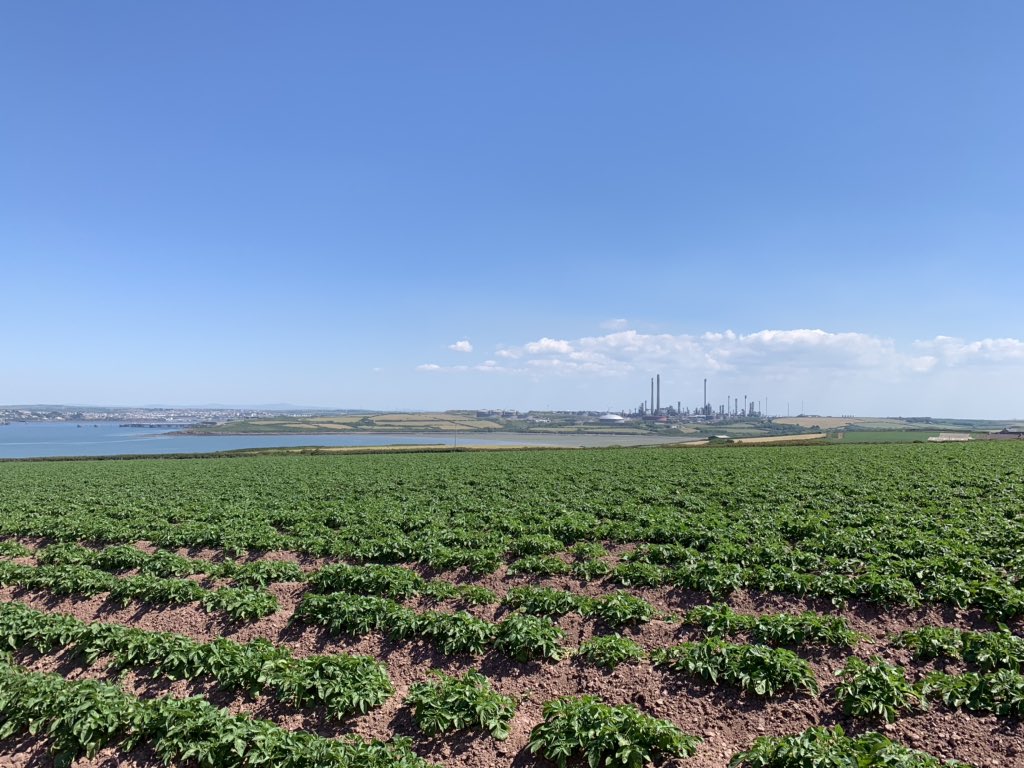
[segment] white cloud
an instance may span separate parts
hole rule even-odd
[[[928,353],[936,359],[953,367],[974,362],[989,363],[1001,363],[1024,362],[1024,341],[1012,338],[985,339],[969,342],[959,338],[944,336],[937,336],[930,340],[915,342],[915,347]]]
[[[601,328],[607,330],[620,330],[625,329],[628,325],[628,320],[624,318],[612,318],[601,323]]]
[[[926,401],[915,394],[924,391],[936,403],[942,394],[963,386],[948,377],[967,375],[991,379],[994,368],[1024,370],[1024,341],[1008,338],[971,341],[945,336],[900,345],[891,339],[860,332],[802,328],[796,329],[765,329],[743,334],[729,329],[694,334],[644,333],[629,329],[573,339],[547,337],[495,350],[493,358],[476,364],[444,366],[432,363],[416,366],[420,372],[486,374],[497,377],[520,377],[518,386],[545,386],[542,381],[556,379],[571,387],[606,386],[617,390],[636,377],[645,379],[657,371],[675,392],[682,382],[700,381],[705,376],[715,377],[716,386],[759,387],[763,392],[796,393],[830,402],[841,401],[838,412],[851,412],[843,407],[864,403],[877,392],[878,403],[887,403],[901,391],[911,392],[909,408],[921,408]],[[619,378],[623,383],[599,385]]]
[[[572,352],[572,346],[568,341],[562,340],[558,340],[545,337],[538,341],[527,343],[524,347],[525,351],[530,354],[568,354]]]
[[[902,350],[893,340],[860,332],[836,332],[806,329],[766,329],[743,335],[730,330],[706,332],[702,334],[645,334],[631,329],[572,340],[543,337],[516,347],[501,349],[495,355],[504,359],[523,359],[526,368],[509,369],[587,374],[620,375],[656,369],[685,371],[740,372],[785,376],[814,371],[828,371],[839,375],[856,371],[895,376],[926,373],[942,366],[953,366],[972,362],[999,363],[1024,362],[1024,341],[1008,338],[972,342],[941,336],[929,341],[917,341]]]
[[[459,372],[505,373],[513,373],[518,372],[518,369],[509,368],[501,365],[495,360],[487,360],[482,363],[474,365],[468,365],[462,364],[458,365],[446,366],[430,363],[416,366],[416,370],[422,372],[444,373]]]
[[[487,360],[473,367],[473,370],[485,373],[507,373],[513,370],[499,364],[494,360]]]
[[[437,373],[422,385],[451,393],[465,376],[487,376],[485,389],[473,390],[526,409],[537,407],[580,408],[631,407],[648,396],[649,377],[661,374],[662,402],[680,400],[687,407],[699,406],[703,394],[702,379],[708,378],[708,400],[716,407],[747,393],[773,413],[796,412],[874,415],[918,415],[1001,418],[1016,418],[1018,383],[1024,375],[1024,340],[1015,338],[962,339],[946,335],[915,341],[899,341],[879,335],[850,330],[835,331],[818,328],[769,328],[745,332],[727,328],[687,334],[648,333],[626,328],[583,337],[543,336],[496,348],[489,360],[461,365],[423,364],[416,370]]]
[[[461,340],[447,346],[449,349],[461,353],[469,353],[473,351],[473,346],[469,340]]]

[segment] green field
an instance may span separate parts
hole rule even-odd
[[[265,764],[412,767],[447,763],[457,742],[465,765],[549,764],[541,756],[627,747],[678,761],[695,752],[701,766],[790,766],[765,757],[799,737],[833,764],[938,766],[906,745],[957,758],[964,743],[939,736],[931,718],[941,715],[947,732],[985,727],[986,738],[969,747],[989,764],[1012,765],[1024,710],[1024,453],[1017,444],[856,444],[793,446],[198,458],[0,463],[0,642],[15,655],[0,658],[0,748],[33,755],[41,764],[105,749],[110,759],[172,764],[218,766],[247,766],[239,754],[261,754]],[[848,735],[807,729],[808,720],[841,724]],[[848,762],[865,750],[887,755],[888,762]],[[593,742],[573,729],[607,729],[607,742]],[[728,733],[707,726],[729,721]]]
[[[847,430],[842,433],[841,442],[846,443],[883,443],[906,442],[926,442],[928,438],[939,435],[939,431],[925,430]]]
[[[680,556],[709,564],[708,579],[724,566],[737,586],[769,578],[761,568],[790,575],[826,592],[835,576],[850,578],[841,588],[852,594],[867,575],[884,577],[913,597],[935,586],[918,577],[912,589],[904,580],[920,569],[936,567],[932,559],[970,563],[966,576],[979,581],[1013,583],[1005,569],[1021,567],[1024,539],[1018,525],[1019,499],[1007,489],[1021,489],[1021,454],[1015,445],[973,444],[965,446],[852,446],[682,451],[667,449],[482,454],[150,460],[60,463],[18,462],[0,464],[0,534],[79,539],[99,543],[146,540],[163,547],[223,547],[233,551],[284,549],[364,560],[422,561],[442,567],[462,561],[499,564],[541,535],[563,548],[581,540],[682,547]],[[856,542],[856,560],[830,560],[837,553],[852,552]]]
[[[187,431],[194,434],[343,434],[355,431],[376,432],[449,432],[456,431],[493,430],[501,428],[497,422],[478,419],[471,415],[459,413],[381,413],[332,416],[291,417],[238,420],[215,425],[193,427]]]

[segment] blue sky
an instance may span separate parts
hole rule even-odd
[[[714,401],[748,393],[815,412],[1020,417],[1019,386],[1023,372],[1024,109],[1020,3],[588,2],[10,3],[0,24],[0,320],[6,330],[0,358],[0,402],[146,403],[271,402],[370,408],[625,408],[643,400],[650,375],[662,372],[664,399],[695,405],[705,375]]]

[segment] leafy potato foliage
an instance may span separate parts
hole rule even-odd
[[[214,547],[231,556],[282,549],[379,564],[423,562],[435,568],[491,572],[508,562],[533,575],[573,570],[590,579],[608,564],[589,555],[570,566],[554,548],[611,542],[638,545],[637,563],[655,568],[622,567],[618,578],[631,584],[659,582],[720,596],[739,588],[888,604],[944,603],[977,608],[996,620],[1023,616],[1024,534],[1018,507],[1024,483],[1016,445],[992,442],[936,451],[932,445],[854,445],[765,450],[528,452],[500,454],[262,457],[111,462],[12,462],[0,464],[0,536],[32,536],[70,543],[123,544],[144,540],[163,548]],[[185,565],[169,560],[151,567],[177,568]]]
[[[825,644],[852,648],[858,638],[842,617],[806,612],[795,615],[786,614],[752,615],[737,613],[726,604],[697,606],[685,615],[686,624],[702,627],[710,635],[720,637],[731,637],[745,633],[757,643],[776,645]]]
[[[0,603],[0,643],[14,651],[30,648],[43,654],[71,648],[90,664],[108,656],[114,668],[147,669],[155,677],[178,679],[212,678],[223,690],[242,691],[254,696],[265,689],[293,707],[324,706],[330,716],[340,718],[355,712],[364,713],[384,703],[394,692],[385,665],[369,657],[343,654],[294,658],[286,648],[281,648],[260,637],[244,644],[221,637],[209,643],[202,643],[174,633],[154,632],[112,624],[83,622],[70,616],[45,613],[17,603]]]
[[[726,683],[761,696],[770,697],[788,689],[792,691],[803,690],[813,694],[818,694],[818,684],[810,665],[791,651],[760,645],[745,645],[729,643],[716,638],[701,641],[688,642],[652,653],[653,662],[672,671],[716,683]]]
[[[836,672],[841,681],[834,692],[847,713],[859,717],[880,718],[889,723],[894,722],[901,712],[911,709],[920,704],[921,698],[918,692],[906,679],[905,671],[900,667],[892,665],[877,657],[868,662],[856,657],[851,657],[843,668]]]
[[[614,635],[598,635],[580,645],[576,655],[587,662],[608,669],[613,669],[623,663],[640,661],[645,658],[645,654],[641,646],[634,641],[616,634]]]
[[[287,730],[269,722],[243,715],[233,716],[200,697],[177,699],[167,696],[143,700],[125,694],[119,687],[88,680],[69,682],[56,675],[29,672],[0,658],[0,741],[26,734],[47,733],[56,768],[67,768],[78,757],[94,757],[103,747],[119,745],[126,751],[145,744],[167,765],[194,764],[219,768],[251,768],[255,766],[358,765],[368,768],[430,768],[428,764],[413,753],[407,741],[367,742],[357,738],[329,739],[308,732]]]
[[[916,658],[924,660],[939,658],[962,660],[984,671],[1007,669],[1018,672],[1024,671],[1024,639],[1004,628],[996,632],[975,632],[943,627],[925,627],[900,633],[895,640],[896,645],[906,647],[912,650]]]
[[[584,757],[589,766],[613,765],[638,768],[667,757],[688,757],[695,753],[701,739],[685,734],[671,722],[649,716],[630,706],[610,706],[591,696],[560,698],[545,704],[543,708],[544,721],[531,732],[530,751],[552,761],[561,768],[565,768],[573,758]]]
[[[940,701],[948,707],[964,709],[970,712],[1020,718],[1024,715],[1024,675],[1009,669],[1002,669],[994,672],[953,675],[940,672],[931,673],[920,684],[921,693],[927,699]]]
[[[836,768],[840,766],[864,768],[971,768],[966,764],[954,760],[942,761],[924,752],[907,748],[877,733],[870,732],[857,737],[848,737],[839,725],[833,728],[813,727],[796,735],[780,737],[759,737],[751,748],[734,756],[729,764],[729,768]]]
[[[471,728],[487,731],[493,737],[500,740],[508,739],[510,723],[515,713],[516,707],[514,700],[493,690],[490,682],[484,675],[469,669],[462,677],[450,676],[441,672],[434,672],[435,680],[412,685],[407,701],[413,708],[413,716],[419,728],[428,734]]]

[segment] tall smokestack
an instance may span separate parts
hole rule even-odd
[[[651,379],[651,397],[650,401],[651,407],[651,412],[654,413],[655,395],[655,381],[653,377]]]
[[[660,374],[657,374],[656,379],[657,377],[657,386],[656,407],[656,413],[660,413]]]

